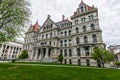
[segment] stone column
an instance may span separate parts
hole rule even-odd
[[[40,51],[38,59],[41,60],[41,48]]]
[[[10,55],[9,57],[10,53],[10,49],[11,47],[12,46],[8,45],[9,46],[7,54],[8,54],[7,57],[9,59],[10,59]]]
[[[30,61],[31,60],[35,59],[34,58],[34,48],[31,53],[32,54],[29,54]]]
[[[48,48],[46,48],[46,51],[45,58],[48,58]]]
[[[11,59],[13,59],[12,55],[13,57],[14,46],[10,46],[12,47],[11,52]]]
[[[38,52],[37,54],[37,49],[35,49],[35,55],[34,60],[37,60],[37,58]]]
[[[18,53],[17,58],[21,53],[23,51],[20,51],[20,46],[18,49]]]

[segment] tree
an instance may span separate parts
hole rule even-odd
[[[24,59],[28,58],[28,51],[26,50],[22,50],[21,55],[19,55],[19,59]]]
[[[109,51],[104,48],[96,46],[96,48],[95,46],[92,53],[92,57],[100,63],[100,66],[102,63],[102,67],[106,67],[103,65],[107,62],[109,62],[113,60],[114,59],[114,55]]]
[[[120,62],[117,61],[113,63],[117,66],[117,69],[120,65]]]
[[[61,65],[63,61],[63,55],[61,53],[58,57],[58,63],[59,61]]]
[[[26,0],[0,0],[0,43],[3,42],[15,39],[15,37],[20,35],[23,30],[24,32],[25,25],[27,25],[29,23],[30,19],[29,20],[30,15],[29,4]]]

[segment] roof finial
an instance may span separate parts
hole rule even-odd
[[[65,17],[66,16],[62,15],[62,19],[64,22]]]
[[[48,15],[48,18],[50,18],[50,15]]]
[[[38,18],[37,21],[38,23]]]

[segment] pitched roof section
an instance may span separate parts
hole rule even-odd
[[[40,26],[38,22],[38,20],[33,26],[33,31],[38,32],[40,28]]]
[[[61,29],[71,27],[72,23],[70,20],[67,19],[69,18],[65,19],[63,17],[62,21],[60,21],[56,23],[59,28]]]
[[[80,4],[79,5],[79,6],[75,12],[74,12],[73,16],[75,16],[79,14],[80,13],[90,11],[94,9],[95,9],[93,5],[92,7],[83,2],[83,0],[82,0]],[[81,12],[81,8],[83,5],[83,10],[85,10]]]
[[[66,19],[61,21],[60,21],[55,24],[57,24],[67,22],[72,22],[70,20]]]
[[[79,6],[82,6],[83,5],[87,7],[88,9],[88,11],[94,9],[94,7],[92,7],[83,2],[83,0],[82,0]]]
[[[40,26],[38,22],[38,20],[34,25],[30,25],[30,27],[29,27],[27,32],[25,33],[29,33],[35,31],[33,32],[38,32],[40,28]]]

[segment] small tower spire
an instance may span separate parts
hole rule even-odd
[[[48,15],[48,18],[50,18],[50,15]]]
[[[64,22],[65,17],[66,16],[62,15],[62,19]]]

